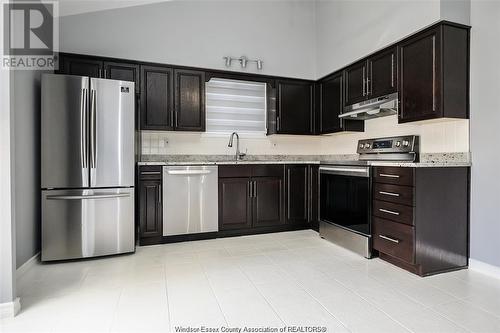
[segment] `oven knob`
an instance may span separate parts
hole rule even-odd
[[[359,148],[362,149],[364,148],[364,144],[362,142],[360,145],[359,143]]]
[[[400,147],[401,146],[401,142],[399,141],[398,140],[395,144],[396,147]]]
[[[370,147],[370,143],[366,143],[365,145],[365,149],[369,149]]]
[[[409,141],[407,140],[403,140],[403,145],[404,147],[408,147],[409,145]]]

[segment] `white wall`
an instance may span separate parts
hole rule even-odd
[[[5,305],[14,301],[15,295],[15,231],[13,205],[13,179],[11,171],[14,151],[12,144],[12,134],[13,123],[11,115],[10,100],[10,71],[0,69],[0,311],[0,318],[8,313],[10,308],[11,313],[14,307]],[[4,33],[3,28],[3,24],[0,24],[0,54],[3,54],[3,39]]]
[[[217,69],[225,69],[222,57],[227,55],[238,56],[245,55],[250,58],[261,58],[264,62],[264,70],[257,71],[254,64],[249,64],[247,71],[275,75],[315,79],[315,47],[314,2],[305,0],[299,1],[199,1],[183,0],[82,14],[62,17],[60,21],[60,51],[97,55]],[[235,64],[231,69],[240,71],[241,67]]]
[[[318,0],[316,8],[317,22],[316,26],[317,44],[316,60],[317,66],[317,77],[322,77],[396,41],[440,19],[440,0],[410,0],[402,1],[380,0],[365,0],[357,1],[341,0],[337,1],[327,0]]]
[[[13,118],[14,122],[14,140],[15,154],[13,171],[15,184],[15,203],[14,207],[16,219],[16,262],[17,268],[40,251],[40,246],[40,80],[42,71],[19,70],[12,73],[11,81]]]
[[[498,191],[500,187],[500,155],[496,146],[500,139],[499,125],[500,121],[500,101],[497,96],[500,89],[500,70],[497,65],[500,58],[500,47],[498,40],[500,33],[500,1],[481,1],[473,0],[471,6],[471,22],[472,26],[471,39],[471,143],[473,163],[472,171],[470,245],[471,243],[471,258],[500,267],[500,220],[499,216],[500,198]]]

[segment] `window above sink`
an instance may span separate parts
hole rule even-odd
[[[267,131],[266,104],[266,83],[247,81],[216,78],[212,78],[206,84],[206,131],[205,135],[214,136],[225,136],[235,132],[256,137],[265,136]]]

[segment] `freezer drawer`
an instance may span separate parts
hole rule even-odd
[[[134,232],[134,188],[129,188],[115,189],[62,190],[48,190],[42,191],[42,261],[82,258],[131,252],[135,251]]]
[[[168,236],[184,234],[189,234],[209,232],[214,232],[218,231],[218,170],[217,166],[168,166],[163,168],[163,235]]]

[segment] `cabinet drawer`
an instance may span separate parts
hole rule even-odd
[[[220,165],[218,168],[218,174],[219,178],[232,178],[247,177],[251,177],[252,173],[252,167],[249,165]]]
[[[373,218],[373,247],[377,250],[383,253],[397,258],[410,263],[414,263],[415,254],[414,251],[414,227],[378,218]]]
[[[413,207],[387,202],[377,200],[373,200],[373,215],[382,218],[406,224],[413,225]]]
[[[414,182],[414,168],[398,167],[374,167],[374,176],[375,182],[380,183],[400,185],[413,186]]]
[[[162,166],[158,166],[156,165],[154,166],[140,166],[139,169],[139,178],[142,180],[155,180],[162,179]]]
[[[255,177],[283,177],[284,175],[284,165],[282,164],[269,165],[263,164],[262,165],[258,164],[259,165],[253,165],[252,168],[252,176]]]
[[[394,203],[403,204],[413,206],[413,187],[394,185],[390,184],[386,184],[374,183],[373,190],[373,197],[378,200],[386,201]]]

